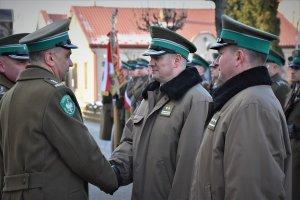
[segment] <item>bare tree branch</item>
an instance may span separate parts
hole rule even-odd
[[[149,8],[148,10],[144,10],[140,16],[140,17],[136,15],[135,14],[136,24],[139,30],[145,31],[149,31],[150,26],[154,25],[159,26],[163,26],[171,30],[175,31],[182,28],[184,25],[186,21],[187,15],[186,11],[182,10],[180,13],[174,9],[167,9],[165,8],[160,11],[160,13],[150,13]]]

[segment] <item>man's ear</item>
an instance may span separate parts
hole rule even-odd
[[[241,64],[245,62],[246,56],[245,52],[242,50],[237,50],[235,53],[235,59],[237,60],[235,60],[237,64],[237,66],[241,66]]]
[[[5,64],[3,59],[1,57],[0,60],[0,73],[4,73],[5,71]]]
[[[177,68],[178,65],[179,67],[182,60],[183,59],[184,59],[181,55],[177,54],[175,54],[174,57],[174,63]]]
[[[44,61],[48,66],[53,67],[55,65],[54,56],[54,52],[50,51],[46,51],[44,54]]]

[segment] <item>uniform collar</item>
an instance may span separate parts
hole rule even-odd
[[[215,90],[214,90],[212,94],[214,103],[213,102],[213,107],[212,112],[208,114],[208,119],[210,120],[214,113],[218,112],[230,99],[243,90],[244,90],[250,87],[260,85],[271,85],[271,80],[268,72],[266,67],[264,66],[257,66],[259,67],[252,68],[241,73],[235,76],[227,81],[221,86]]]
[[[161,92],[167,95],[170,99],[177,100],[181,98],[188,90],[199,83],[203,82],[202,81],[201,77],[198,72],[196,68],[192,67],[188,67],[190,68],[187,68],[183,71],[177,76],[171,80],[167,82],[161,86],[159,82],[155,81],[149,84],[145,89],[142,94],[144,99],[148,99],[148,95],[147,92],[149,91],[153,91],[159,88],[160,88]]]
[[[0,85],[1,85],[9,89],[14,85],[14,83],[8,79],[7,78],[7,77],[2,74],[0,74]]]
[[[59,82],[61,82],[57,80],[57,79],[51,72],[44,68],[39,66],[33,65],[28,65],[25,70],[21,73],[19,79],[18,77],[17,81],[30,80],[35,79],[39,79],[50,78],[55,80]]]

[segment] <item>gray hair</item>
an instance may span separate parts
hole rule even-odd
[[[30,63],[31,62],[42,62],[43,60],[44,55],[46,51],[39,51],[35,52],[29,52]]]
[[[267,59],[267,55],[251,50],[235,46],[231,46],[231,50],[234,51],[241,50],[245,52],[248,56],[250,64],[254,66],[260,66],[265,65]]]

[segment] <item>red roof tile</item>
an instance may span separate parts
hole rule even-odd
[[[279,45],[283,47],[294,47],[296,44],[296,40],[297,30],[293,25],[293,24],[288,21],[282,14],[278,12],[277,16],[280,20],[280,29],[281,31],[279,37],[280,41]],[[300,34],[299,31],[298,34]],[[300,35],[299,36],[300,38]]]
[[[76,6],[72,6],[71,13],[77,17],[82,28],[91,46],[103,45],[107,44],[108,40],[107,34],[111,29],[111,16],[114,8],[103,7],[99,6],[86,7]],[[137,28],[136,21],[140,19],[143,11],[147,11],[150,13],[158,13],[160,9],[130,8],[118,8],[118,12],[116,28],[118,32],[119,45],[132,45],[136,46],[141,45],[143,46],[148,44],[150,39],[149,33],[142,31]],[[186,9],[187,13],[187,20],[182,30],[178,30],[178,33],[191,40],[200,33],[206,32],[216,35],[214,20],[214,9]],[[286,47],[295,46],[295,38],[297,30],[281,13],[278,13],[281,23],[280,45]],[[178,11],[182,11],[179,8]]]

